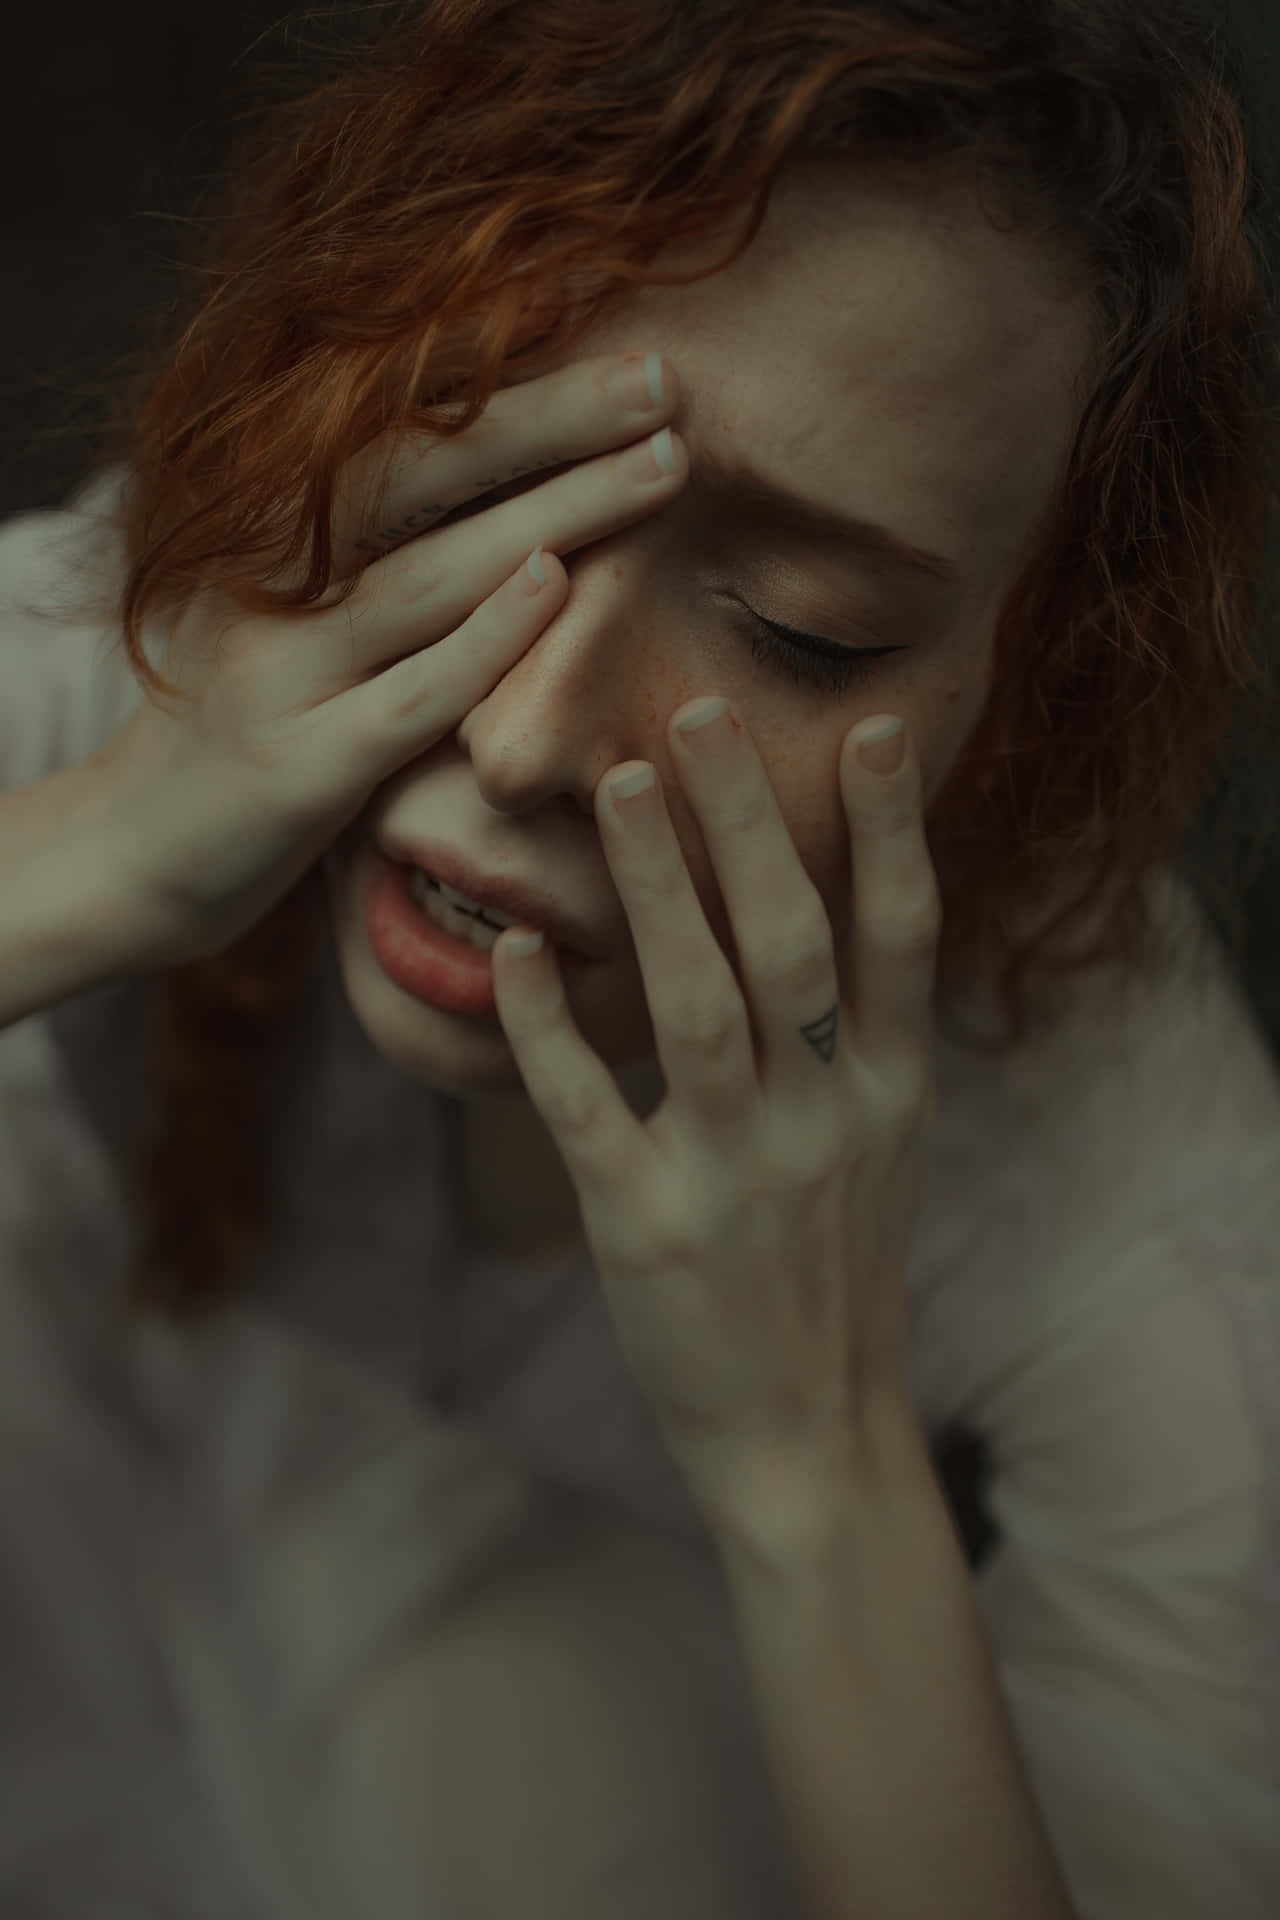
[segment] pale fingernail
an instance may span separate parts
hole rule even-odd
[[[654,352],[644,355],[638,354],[627,356],[610,379],[611,394],[622,404],[637,411],[648,412],[661,408],[664,400],[661,354]]]
[[[871,725],[858,739],[856,749],[860,763],[871,772],[884,776],[891,775],[899,769],[905,756],[905,731],[901,718]]]

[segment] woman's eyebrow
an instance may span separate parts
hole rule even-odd
[[[960,582],[961,572],[957,562],[912,542],[882,524],[804,498],[757,469],[739,455],[728,459],[708,449],[690,447],[689,490],[705,499],[735,503],[770,520],[777,527],[832,546],[851,549],[861,557],[871,556],[899,569],[952,587]]]

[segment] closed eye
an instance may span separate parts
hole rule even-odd
[[[752,634],[752,659],[768,658],[778,670],[788,672],[797,686],[802,679],[820,690],[843,691],[855,684],[869,684],[880,660],[909,649],[905,647],[853,648],[773,622],[741,603],[748,616]]]

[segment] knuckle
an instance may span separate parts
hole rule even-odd
[[[937,945],[942,929],[942,905],[936,881],[932,880],[916,887],[898,886],[881,917],[880,941],[893,953],[908,959],[927,956]]]
[[[708,803],[708,814],[713,810],[717,831],[726,835],[749,837],[766,836],[772,824],[776,802],[771,789],[767,791],[755,780],[744,783],[733,783]]]
[[[894,1151],[905,1136],[918,1109],[917,1104],[921,1091],[919,1070],[911,1058],[896,1053],[892,1059],[879,1059],[873,1064],[860,1062],[857,1066],[858,1103],[862,1111],[875,1116],[875,1127],[868,1139],[874,1138]]]
[[[377,571],[365,574],[357,593],[363,594],[367,583],[369,611],[375,615],[384,611],[387,602],[393,602],[397,610],[405,609],[415,615],[427,610],[438,600],[445,582],[444,560],[430,548],[410,542],[389,558],[389,572],[379,579]]]
[[[729,1071],[738,1059],[741,1016],[722,992],[714,991],[708,993],[678,995],[664,1011],[663,1024],[680,1046],[689,1048],[697,1057],[700,1070],[713,1076],[719,1071]]]
[[[824,909],[819,916],[806,909],[793,914],[762,937],[753,957],[753,964],[772,985],[788,995],[801,997],[825,990],[830,984],[833,963],[832,936]]]
[[[903,1062],[894,1072],[885,1089],[886,1098],[890,1111],[906,1138],[913,1138],[918,1124],[931,1125],[936,1111],[936,1092],[930,1072],[918,1062]]]
[[[602,1118],[600,1093],[596,1088],[567,1079],[546,1087],[543,1098],[550,1122],[564,1134],[589,1140],[598,1134]]]
[[[416,735],[440,723],[443,729],[441,690],[435,677],[409,674],[398,676],[394,673],[388,676],[387,697],[383,712],[376,717],[369,715],[370,737],[367,742],[368,749],[373,750],[379,737],[385,744],[385,730],[388,726],[394,733],[409,732]]]
[[[355,702],[345,717],[344,736],[348,750],[361,760],[386,748],[388,729],[399,730],[406,705],[400,690],[386,685],[380,689],[381,699]]]

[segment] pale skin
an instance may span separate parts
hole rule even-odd
[[[695,464],[699,447],[752,464],[815,502],[862,514],[956,563],[957,580],[938,584],[790,534],[686,486],[658,512],[566,558],[571,593],[559,615],[449,737],[390,779],[324,859],[340,965],[352,1007],[373,1042],[396,1066],[462,1102],[472,1212],[486,1239],[516,1254],[556,1251],[577,1235],[578,1201],[552,1137],[526,1094],[500,1020],[463,1017],[420,1004],[384,977],[369,948],[355,898],[371,832],[431,837],[467,851],[480,866],[536,875],[610,939],[610,959],[564,980],[576,1024],[642,1118],[658,1104],[664,1089],[637,954],[597,831],[592,798],[602,777],[621,762],[652,761],[702,910],[732,965],[737,947],[712,865],[674,763],[668,728],[675,710],[704,694],[724,694],[750,731],[802,865],[824,900],[842,967],[849,952],[850,857],[837,773],[843,739],[858,721],[886,712],[904,717],[921,763],[927,812],[978,724],[990,687],[996,618],[1051,500],[1081,404],[1094,342],[1087,299],[1033,240],[993,229],[970,187],[875,177],[828,163],[784,177],[754,245],[728,270],[686,288],[641,290],[568,355],[538,363],[535,376],[589,355],[660,350],[679,373],[682,399],[672,421]],[[753,650],[746,606],[769,620],[854,648],[903,647],[841,691],[812,685]]]

